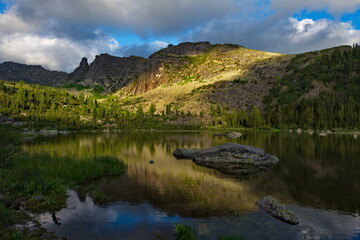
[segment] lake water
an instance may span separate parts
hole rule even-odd
[[[76,192],[69,190],[68,207],[56,213],[62,225],[55,225],[50,214],[44,214],[40,216],[43,226],[54,232],[57,236],[69,239],[159,239],[155,235],[163,236],[169,239],[174,239],[174,227],[177,222],[191,227],[200,239],[217,239],[218,235],[241,236],[248,240],[277,239],[360,239],[360,139],[355,139],[350,135],[331,135],[324,137],[315,135],[280,132],[243,132],[242,138],[232,139],[212,136],[213,132],[109,132],[105,133],[81,133],[34,140],[25,144],[24,148],[31,153],[48,154],[54,156],[69,156],[75,159],[102,156],[112,156],[127,163],[127,171],[123,176],[103,178],[93,183],[112,199],[110,203],[103,205],[96,205],[90,197],[79,197]],[[209,148],[227,142],[232,142],[259,147],[280,158],[279,164],[272,170],[240,179],[220,173],[215,170],[197,166],[190,160],[176,160],[171,153],[177,148]],[[256,206],[255,202],[268,195],[274,196],[297,214],[300,224],[295,226],[284,223],[270,216]],[[155,164],[149,164],[150,159]]]

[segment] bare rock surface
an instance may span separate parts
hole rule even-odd
[[[296,217],[294,213],[290,210],[286,209],[282,204],[280,204],[278,200],[271,196],[267,196],[255,203],[260,207],[260,209],[264,210],[269,214],[275,218],[276,218],[284,222],[294,225],[298,224],[299,222]]]
[[[279,162],[278,158],[267,153],[262,149],[250,146],[233,143],[227,143],[207,149],[176,149],[173,154],[177,159],[192,159],[195,164],[206,167],[215,169],[221,172],[234,175],[243,176],[258,173],[262,171],[266,171],[274,167]]]

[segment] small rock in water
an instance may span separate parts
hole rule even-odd
[[[242,136],[242,134],[237,132],[227,132],[225,133],[213,134],[213,136],[223,136],[229,138],[238,138]]]
[[[296,217],[294,213],[290,210],[286,209],[282,204],[280,204],[278,200],[271,196],[268,196],[255,203],[259,206],[259,207],[275,218],[276,218],[282,221],[293,225],[297,225],[299,222]]]
[[[149,163],[152,164],[154,163],[154,160],[150,160]]]

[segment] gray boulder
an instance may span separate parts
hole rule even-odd
[[[278,200],[270,196],[268,196],[255,203],[260,207],[260,209],[264,210],[269,214],[275,218],[276,218],[284,222],[294,225],[298,224],[299,222],[296,217],[294,213],[290,210],[286,209],[282,204],[280,204]]]
[[[173,153],[174,157],[178,159],[193,159],[197,153],[198,153],[202,150],[198,149],[178,149],[180,148],[176,149]]]
[[[206,167],[215,169],[221,172],[235,175],[244,176],[257,173],[271,169],[279,162],[278,158],[267,153],[262,149],[250,146],[233,143],[226,143],[221,145],[206,149],[176,149],[173,154],[177,158],[181,158],[192,159],[195,164]]]

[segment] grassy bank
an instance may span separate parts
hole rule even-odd
[[[0,131],[2,135],[0,141],[0,239],[38,239],[46,235],[39,236],[39,228],[33,229],[17,229],[16,224],[20,224],[29,220],[31,218],[24,211],[39,212],[56,211],[62,208],[65,204],[67,196],[66,189],[71,188],[81,189],[84,184],[92,180],[107,176],[122,174],[126,168],[124,163],[113,157],[100,157],[85,159],[75,159],[64,157],[51,157],[47,155],[31,155],[21,150],[20,143],[19,133],[16,129],[6,125],[0,125]],[[96,197],[94,198],[105,199],[96,189],[86,189]],[[18,233],[15,237],[14,233]]]

